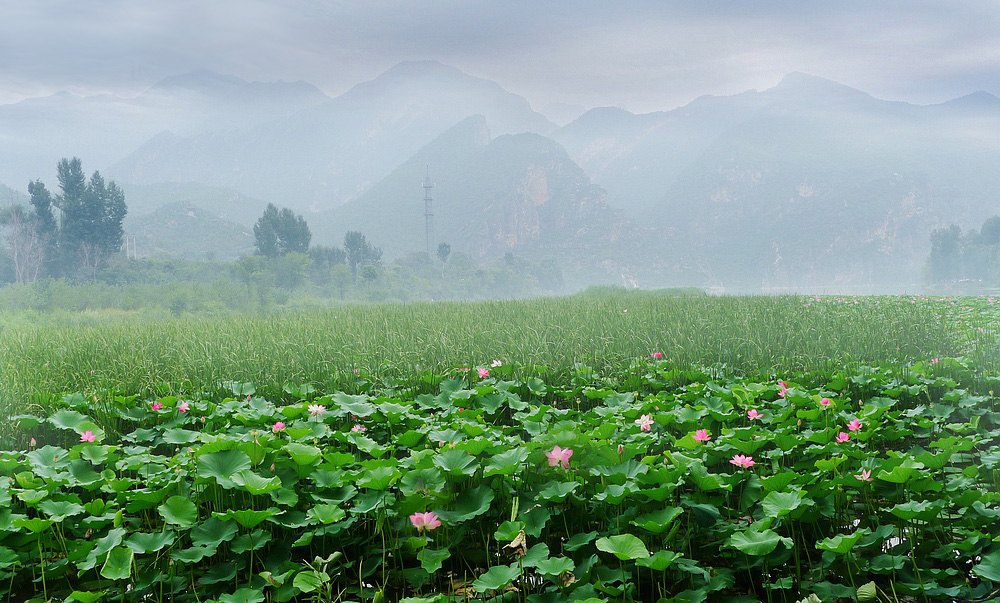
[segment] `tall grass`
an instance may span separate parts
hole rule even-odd
[[[353,369],[378,379],[410,379],[423,371],[445,372],[461,366],[484,366],[495,360],[556,374],[567,373],[579,362],[604,372],[625,366],[632,360],[659,351],[676,366],[725,364],[731,372],[747,374],[823,368],[847,363],[896,364],[924,358],[973,354],[995,359],[998,347],[988,311],[964,312],[944,300],[886,297],[817,301],[800,297],[685,297],[646,292],[613,291],[522,301],[452,302],[347,306],[276,313],[180,317],[102,312],[53,316],[19,315],[0,317],[0,404],[5,411],[19,412],[29,404],[66,391],[117,392],[142,395],[215,391],[223,381],[252,382],[259,392],[280,395],[283,385],[308,383],[330,390],[354,378]]]

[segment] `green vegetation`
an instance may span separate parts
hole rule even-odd
[[[925,269],[926,279],[932,283],[966,283],[974,287],[994,287],[1000,284],[1000,216],[993,216],[985,221],[980,229],[963,233],[957,225],[953,224],[946,228],[936,229],[931,232],[931,250]]]
[[[789,602],[815,595],[821,601],[987,601],[1000,589],[1000,428],[997,306],[992,298],[710,297],[690,291],[630,291],[596,288],[571,297],[517,301],[422,303],[290,309],[272,313],[171,316],[154,310],[36,315],[32,310],[0,313],[0,391],[10,415],[0,439],[0,467],[7,478],[0,501],[0,594],[39,601],[400,601]]]

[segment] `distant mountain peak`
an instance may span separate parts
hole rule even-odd
[[[948,101],[942,105],[954,108],[973,109],[1000,109],[1000,98],[987,92],[980,90]]]
[[[871,96],[862,91],[829,79],[800,72],[790,72],[776,85],[766,91],[770,93],[793,94],[799,95],[806,94],[830,95],[835,94],[841,96],[870,97]]]
[[[182,74],[165,78],[156,83],[150,90],[165,90],[184,89],[202,92],[246,86],[248,82],[232,75],[226,75],[201,68]]]

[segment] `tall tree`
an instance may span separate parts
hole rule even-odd
[[[65,269],[84,268],[89,275],[94,276],[99,268],[105,264],[109,256],[121,248],[124,234],[122,224],[127,211],[124,193],[114,182],[106,183],[100,173],[95,171],[88,184],[85,178],[80,160],[75,158],[70,160],[62,159],[57,166],[57,174],[62,193],[54,202],[62,211],[62,224],[59,244]]]
[[[58,232],[58,224],[53,213],[54,202],[51,193],[41,181],[29,181],[28,189],[30,196],[30,202],[33,207],[34,221],[36,230],[44,245],[43,273],[49,276],[57,276],[59,263]]]
[[[305,219],[300,215],[296,216],[290,208],[283,208],[279,211],[275,205],[269,203],[263,214],[254,225],[255,246],[258,254],[268,257],[280,257],[290,252],[307,253],[311,239],[311,233]]]
[[[345,234],[344,245],[344,250],[346,254],[348,264],[356,281],[358,274],[358,267],[363,265],[370,264],[376,265],[380,263],[382,258],[382,252],[380,248],[375,247],[368,242],[363,234],[357,231],[349,231]]]

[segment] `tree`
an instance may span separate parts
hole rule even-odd
[[[290,208],[283,208],[279,211],[275,205],[269,203],[262,216],[258,220],[254,226],[255,245],[257,254],[272,258],[282,256],[290,252],[308,253],[311,234],[309,227],[301,215],[296,216]]]
[[[350,266],[352,274],[356,281],[358,274],[358,267],[368,264],[377,265],[381,262],[382,257],[382,253],[381,249],[374,247],[368,242],[363,234],[357,231],[350,231],[346,233],[344,241],[344,250],[346,254],[348,265]]]
[[[959,275],[960,265],[960,247],[961,229],[953,223],[948,228],[934,229],[931,234],[931,251],[928,261],[928,269],[931,282],[940,282],[957,279]]]
[[[311,268],[311,279],[318,287],[325,287],[331,283],[331,272],[334,266],[345,265],[346,261],[346,253],[341,249],[336,247],[320,246],[315,246],[310,248],[308,254],[312,261]]]
[[[113,181],[106,183],[100,173],[95,170],[88,183],[83,173],[81,161],[75,157],[71,160],[62,159],[57,166],[57,174],[62,193],[53,203],[62,210],[62,225],[59,235],[59,244],[64,268],[74,269],[82,267],[94,277],[98,269],[104,265],[111,254],[120,250],[124,235],[122,223],[127,212],[124,193]]]
[[[39,234],[33,216],[20,205],[16,205],[6,209],[0,217],[0,224],[5,224],[7,230],[5,238],[9,247],[8,252],[12,265],[16,283],[29,283],[37,280],[43,264],[45,251],[45,241]]]
[[[30,196],[30,202],[33,207],[35,229],[44,242],[43,273],[49,276],[57,276],[59,261],[58,234],[58,226],[52,210],[54,205],[52,195],[41,181],[29,181],[28,189]]]

